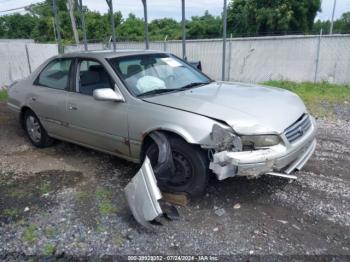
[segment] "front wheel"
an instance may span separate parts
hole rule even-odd
[[[198,196],[204,193],[205,190],[208,183],[208,161],[205,153],[200,148],[190,144],[180,138],[174,137],[168,137],[172,152],[173,159],[175,167],[175,174],[173,178],[159,189],[163,191],[168,192],[185,192],[192,196]],[[158,159],[158,146],[153,142],[147,149],[146,154],[151,162],[152,166],[156,166]]]
[[[24,119],[24,124],[26,132],[28,136],[28,137],[32,143],[34,145],[37,147],[42,148],[50,146],[53,142],[53,139],[49,137],[46,131],[42,125],[41,124],[38,118],[35,114],[35,113],[29,110],[25,112]]]

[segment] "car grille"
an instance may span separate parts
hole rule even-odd
[[[289,142],[292,143],[300,138],[308,131],[311,126],[311,121],[309,115],[305,114],[303,114],[296,122],[286,129],[284,133]]]

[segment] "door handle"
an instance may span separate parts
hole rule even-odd
[[[31,97],[31,100],[34,102],[37,100],[36,97]]]
[[[78,108],[74,105],[69,105],[68,109],[69,107],[69,110],[77,110]]]

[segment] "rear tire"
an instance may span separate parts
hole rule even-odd
[[[33,145],[39,148],[44,148],[52,145],[52,144],[54,140],[50,137],[48,135],[46,131],[40,122],[40,121],[33,111],[29,110],[27,110],[24,115],[24,127],[26,132],[29,139]]]
[[[182,139],[177,137],[168,137],[169,142],[172,150],[173,159],[175,167],[175,176],[167,184],[160,187],[161,190],[167,192],[183,192],[193,196],[199,196],[204,193],[208,183],[209,174],[208,169],[208,162],[207,157],[203,150],[196,146],[188,143]],[[150,160],[153,167],[157,164],[158,156],[158,147],[154,142],[146,149],[146,154]]]

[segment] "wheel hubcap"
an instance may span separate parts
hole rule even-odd
[[[175,151],[173,151],[173,157],[175,168],[175,176],[172,178],[170,183],[175,186],[181,186],[187,184],[192,177],[193,175],[193,168],[190,162],[181,154]]]
[[[27,131],[31,139],[35,142],[40,142],[41,138],[41,129],[40,125],[38,121],[35,117],[31,116],[29,116],[26,120],[26,125]]]

